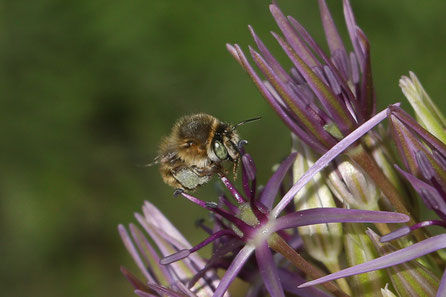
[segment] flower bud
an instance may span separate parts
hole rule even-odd
[[[343,203],[352,208],[371,210],[378,210],[378,200],[380,196],[380,193],[377,189],[374,183],[355,162],[345,155],[341,155],[336,158],[334,168],[328,175],[329,180],[328,185],[337,198]]]
[[[446,143],[446,119],[426,92],[416,76],[413,72],[409,72],[410,77],[404,76],[400,79],[399,84],[404,94],[414,109],[417,121],[427,130],[443,142]]]

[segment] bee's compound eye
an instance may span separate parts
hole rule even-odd
[[[228,154],[227,150],[224,146],[220,141],[216,140],[213,145],[214,151],[214,152],[216,155],[220,160],[224,160],[228,158]]]

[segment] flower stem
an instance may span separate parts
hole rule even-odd
[[[321,277],[325,275],[321,270],[306,260],[298,253],[291,247],[286,243],[286,241],[277,234],[273,234],[268,241],[269,247],[275,251],[281,254],[295,266],[300,270],[304,272],[309,276],[314,279]],[[331,282],[327,282],[322,284],[321,284],[327,290],[332,293],[336,296],[341,297],[347,297],[351,296],[341,290],[335,283]]]

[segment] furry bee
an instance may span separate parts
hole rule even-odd
[[[239,146],[240,138],[236,129],[240,125],[260,118],[255,118],[232,125],[221,121],[210,115],[201,113],[182,117],[176,121],[169,136],[165,137],[160,144],[159,153],[153,164],[159,163],[161,176],[165,183],[179,190],[194,190],[198,187],[210,181],[214,174],[224,174],[225,170],[222,165],[223,161],[227,160],[233,163],[233,170],[235,177],[240,157]]]

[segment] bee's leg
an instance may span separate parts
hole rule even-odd
[[[173,196],[176,197],[180,195],[185,192],[184,189],[180,188],[176,188],[173,193]]]
[[[218,165],[214,164],[207,168],[198,167],[194,167],[193,169],[194,173],[201,177],[206,176],[210,176],[216,173],[222,172],[223,169],[221,165]]]
[[[235,160],[234,159],[233,168],[233,178],[235,182],[237,179],[237,171],[240,158],[239,158]]]

